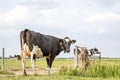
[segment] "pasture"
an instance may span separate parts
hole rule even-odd
[[[98,60],[97,60],[91,64],[86,71],[82,71],[78,69],[80,68],[73,69],[74,61],[73,59],[55,59],[55,61],[53,63],[52,69],[51,73],[52,72],[50,76],[47,75],[47,67],[46,60],[44,59],[40,59],[36,61],[36,66],[38,74],[38,76],[33,76],[31,65],[30,59],[27,59],[26,65],[27,69],[28,76],[22,76],[22,72],[21,61],[18,61],[14,59],[5,59],[5,70],[3,73],[0,69],[0,80],[23,80],[21,79],[26,80],[49,80],[47,79],[52,80],[102,80],[100,79],[105,80],[119,80],[120,78],[120,59],[102,59],[101,62]],[[1,69],[1,65],[0,63],[0,67]]]

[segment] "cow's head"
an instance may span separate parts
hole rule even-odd
[[[100,54],[101,53],[96,47],[94,48],[93,49],[96,54]]]
[[[69,37],[66,37],[60,41],[60,44],[62,48],[64,51],[65,54],[66,52],[69,53],[70,51],[70,45],[75,43],[77,41],[75,40],[70,40]]]

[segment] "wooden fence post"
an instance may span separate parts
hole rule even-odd
[[[101,53],[100,51],[99,59],[101,62]]]
[[[77,50],[77,46],[75,46],[75,48],[74,55],[75,53],[74,62],[74,68],[76,68],[78,64],[78,55]]]
[[[4,47],[2,50],[2,71],[4,71],[4,54],[5,56]]]

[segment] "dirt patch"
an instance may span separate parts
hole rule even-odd
[[[36,68],[38,76],[39,75],[48,75],[48,68]],[[11,71],[11,72],[17,75],[23,75],[23,74],[22,70],[15,70]],[[28,75],[33,75],[33,71],[32,68],[27,68],[26,71]],[[51,73],[50,71],[51,74],[59,72],[60,69],[58,68],[51,68]]]

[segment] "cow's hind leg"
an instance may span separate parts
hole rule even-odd
[[[31,62],[34,75],[37,75],[37,71],[36,71],[35,67],[36,55],[34,54],[32,55],[31,56]]]
[[[23,53],[21,54],[22,60],[21,58],[22,63],[23,73],[23,75],[27,76],[26,69],[26,57],[25,53]]]

